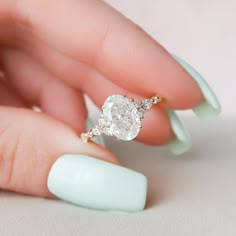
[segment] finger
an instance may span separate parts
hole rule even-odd
[[[41,46],[38,55],[40,58],[40,62],[42,63],[48,60],[48,63],[52,62],[50,69],[58,76],[62,76],[63,80],[67,82],[72,86],[83,90],[94,102],[99,108],[101,107],[107,97],[113,94],[124,94],[130,97],[139,99],[143,99],[145,97],[132,93],[125,89],[120,87],[112,82],[108,80],[101,74],[89,67],[81,63],[75,61],[71,59],[65,57],[58,53]],[[165,111],[161,108],[157,107],[155,111],[149,111],[147,116],[145,118],[142,131],[138,137],[137,140],[141,141],[145,143],[150,144],[160,145],[168,143],[173,137],[173,132],[170,125],[169,119]]]
[[[21,193],[47,197],[52,196],[47,189],[47,179],[49,171],[52,165],[58,157],[65,153],[74,153],[85,154],[91,156],[117,164],[118,160],[106,149],[93,143],[83,143],[71,129],[62,123],[40,113],[38,113],[24,109],[9,108],[5,107],[0,107],[0,115],[1,119],[0,128],[0,188],[18,192]]]
[[[68,126],[45,115],[28,110],[8,108],[0,108],[0,115],[2,119],[0,126],[0,188],[27,194],[46,197],[52,197],[52,193],[62,199],[84,207],[104,210],[135,211],[139,211],[143,209],[145,205],[147,189],[147,182],[145,177],[141,174],[115,164],[119,164],[119,161],[106,149],[91,142],[85,143],[79,139],[73,131]]]
[[[58,76],[63,76],[64,81],[68,82],[71,86],[82,89],[94,102],[99,108],[101,107],[107,97],[113,94],[124,94],[130,97],[139,99],[143,99],[144,97],[139,96],[130,92],[108,80],[102,75],[96,71],[85,65],[62,56],[61,54],[57,53],[52,50],[46,49],[43,47],[39,51],[41,55],[46,55],[45,58],[40,56],[42,61],[48,60],[49,63],[54,62],[50,68]],[[172,139],[174,135],[170,125],[169,119],[165,111],[158,107],[153,111],[149,111],[144,120],[143,125],[142,131],[136,139],[148,144],[159,145],[166,144]]]
[[[23,107],[27,107],[26,102],[17,94],[5,83],[6,82],[0,79],[0,105],[2,106],[6,106]]]
[[[33,105],[37,105],[46,113],[61,121],[65,122],[80,132],[85,130],[85,122],[87,113],[82,93],[69,86],[56,78],[26,55],[19,51],[7,49],[3,53],[3,65],[6,73],[12,85],[19,93]]]
[[[40,101],[39,105],[42,111],[61,121],[65,122],[75,129],[78,133],[85,131],[86,122],[87,116],[87,111],[85,103],[83,94],[68,86],[63,83],[56,80],[53,80],[47,85],[43,91],[43,95],[42,93],[39,101]]]
[[[120,86],[135,93],[145,96],[150,96],[157,93],[165,98],[165,105],[169,108],[184,109],[193,107],[203,101],[203,96],[197,84],[183,68],[158,44],[154,40],[132,23],[107,5],[102,1],[69,1],[62,0],[41,4],[41,1],[27,1],[28,8],[21,8],[20,14],[22,23],[27,18],[27,23],[34,27],[34,35],[51,47],[71,57],[94,67],[108,78]],[[64,17],[62,23],[61,18],[62,13],[69,17]],[[76,26],[73,31],[71,28],[76,22]],[[50,21],[52,17],[55,21]],[[47,8],[47,14],[44,13]]]

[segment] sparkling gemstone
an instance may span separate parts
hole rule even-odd
[[[152,102],[150,99],[145,99],[144,101],[143,99],[142,105],[144,109],[150,109],[153,103]]]
[[[105,128],[109,130],[110,133],[118,138],[122,140],[131,140],[135,138],[138,134],[140,130],[141,124],[140,115],[139,115],[137,106],[129,99],[121,95],[113,95],[109,97],[108,97],[103,106],[103,121],[104,119]]]
[[[143,104],[139,101],[135,100],[131,100],[136,107],[139,107]]]
[[[85,142],[89,141],[88,140],[88,136],[84,133],[81,134],[81,139]]]
[[[111,128],[112,122],[108,120],[105,120],[103,116],[102,118],[100,118],[98,122],[100,127],[101,132],[105,133],[107,135],[112,136],[113,134]]]
[[[100,135],[101,134],[101,130],[100,127],[96,126],[92,129],[93,134],[96,135]]]

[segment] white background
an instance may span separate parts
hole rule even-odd
[[[135,143],[126,143],[110,140],[108,146],[121,160],[125,166],[143,173],[147,176],[149,182],[147,207],[145,211],[131,214],[99,212],[81,208],[59,201],[21,196],[8,193],[0,192],[0,235],[110,235],[117,235],[204,236],[236,236],[236,147],[235,143],[236,125],[235,93],[236,85],[236,2],[228,0],[177,0],[131,0],[125,1],[109,0],[110,3],[142,27],[170,51],[180,56],[191,64],[201,72],[214,89],[222,104],[223,112],[219,118],[208,122],[199,121],[192,113],[182,117],[191,133],[194,142],[192,150],[180,157],[173,156],[166,148],[150,147]]]

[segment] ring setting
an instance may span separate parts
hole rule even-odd
[[[92,129],[85,133],[81,133],[81,139],[85,142],[87,142],[95,136],[103,134],[110,136],[114,136],[118,139],[127,141],[132,140],[138,135],[142,127],[141,124],[144,118],[144,114],[146,110],[150,109],[153,105],[159,103],[162,99],[158,96],[151,97],[150,99],[145,99],[141,101],[136,100],[131,98],[129,98],[124,95],[115,94],[108,97],[104,103],[102,107],[102,113],[98,121],[98,124],[93,127]]]

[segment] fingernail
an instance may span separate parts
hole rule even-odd
[[[177,56],[176,55],[172,55],[177,62],[192,76],[197,83],[202,92],[203,95],[205,99],[205,101],[201,104],[192,109],[198,117],[202,119],[208,119],[217,116],[221,111],[221,106],[215,94],[208,84],[204,79],[193,67]]]
[[[139,211],[144,209],[145,205],[147,190],[147,181],[145,176],[139,173],[123,167],[116,165],[91,157],[83,155],[79,155],[65,154],[57,159],[50,171],[47,182],[49,191],[59,198],[77,205],[98,210],[121,211]]]
[[[104,147],[106,146],[103,138],[100,134],[99,136],[94,136],[92,139],[94,142]],[[93,122],[89,119],[87,119],[86,126],[87,130],[89,130],[93,128],[95,126]]]
[[[172,153],[177,155],[182,154],[191,148],[191,140],[190,135],[186,129],[184,127],[182,123],[175,112],[171,110],[166,110],[167,113],[169,118],[172,129],[175,135],[175,137],[168,145],[168,146]]]

